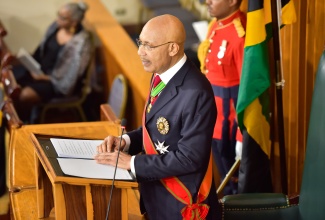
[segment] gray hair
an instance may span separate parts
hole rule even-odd
[[[71,12],[71,18],[73,21],[77,21],[79,23],[83,20],[85,13],[88,9],[88,5],[84,2],[82,1],[77,2],[69,3],[64,6],[67,10]]]

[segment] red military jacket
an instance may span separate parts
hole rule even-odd
[[[199,47],[198,56],[201,63],[201,70],[209,80],[212,86],[216,86],[226,88],[234,87],[239,85],[243,59],[245,38],[246,18],[246,14],[238,10],[226,18],[219,20],[213,19],[210,23],[207,38]],[[220,139],[221,137],[222,124],[223,116],[221,111],[224,106],[220,106],[221,101],[218,100],[218,95],[215,95],[218,109],[218,115],[216,125],[214,131],[214,138]],[[229,122],[236,118],[235,106],[230,106],[230,111]],[[239,140],[241,140],[241,135],[237,135]]]
[[[210,41],[210,46],[205,59],[206,72],[205,73],[211,84],[227,87],[238,85],[240,77],[242,65],[244,49],[244,45],[245,41],[244,34],[245,34],[244,30],[246,26],[246,17],[244,13],[238,10],[234,13],[228,17],[222,20],[214,21],[208,33],[208,38]],[[235,20],[239,22],[239,27],[234,24],[236,24]]]

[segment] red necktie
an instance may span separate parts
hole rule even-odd
[[[152,89],[154,89],[161,81],[161,79],[157,73],[154,78]],[[157,95],[151,98],[151,104],[152,106],[158,97],[158,95]]]

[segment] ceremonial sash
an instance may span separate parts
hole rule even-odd
[[[185,206],[181,211],[184,220],[204,220],[208,213],[210,207],[206,204],[202,203],[207,197],[209,193],[211,187],[212,181],[212,157],[210,153],[210,157],[207,171],[201,184],[198,194],[196,203],[193,202],[191,194],[184,184],[176,177],[171,177],[162,179],[161,181],[164,186],[178,201],[182,202]],[[156,150],[149,134],[146,128],[145,123],[145,110],[142,119],[143,139],[143,143],[146,154],[159,154]]]

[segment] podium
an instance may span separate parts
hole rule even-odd
[[[61,136],[74,138],[77,137],[84,139],[102,139],[109,135],[119,135],[120,130],[120,126],[112,122],[104,121],[106,122],[91,122],[52,124],[34,125],[25,125],[17,129],[13,129],[10,142],[9,161],[9,186],[12,211],[15,219],[55,219],[59,220],[82,219],[105,219],[107,207],[112,181],[108,180],[82,178],[59,175],[53,168],[46,157],[39,151],[35,151],[36,148],[31,140],[33,133],[56,136]],[[125,181],[115,181],[109,219],[142,219],[139,213],[137,183]]]

